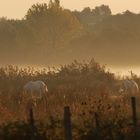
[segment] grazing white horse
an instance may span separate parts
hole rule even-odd
[[[28,101],[31,101],[35,103],[36,106],[37,99],[38,100],[42,100],[46,102],[47,98],[47,95],[46,97],[48,90],[47,85],[42,81],[30,81],[26,83],[23,88],[25,96],[26,95],[28,99]]]
[[[139,90],[138,84],[133,80],[126,80],[122,81],[122,84],[121,84],[119,92],[122,93],[122,92],[130,94],[134,94],[138,92]]]

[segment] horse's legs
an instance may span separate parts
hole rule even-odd
[[[46,97],[45,93],[43,93],[42,97],[43,105],[44,109],[45,107],[45,112],[47,112],[48,106],[47,99],[47,95]]]

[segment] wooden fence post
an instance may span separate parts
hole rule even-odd
[[[33,114],[33,110],[32,107],[29,111],[29,122],[30,126],[34,126],[34,118]]]
[[[34,122],[33,110],[34,109],[30,108],[29,113],[29,124],[31,131],[31,140],[35,140],[36,139],[37,131],[35,127]]]
[[[99,119],[98,115],[99,114],[95,113],[95,119],[96,131],[96,138],[97,140],[100,139],[100,133],[98,132],[100,132]]]
[[[132,138],[134,140],[138,139],[137,138],[137,120],[136,107],[136,98],[135,97],[131,97],[131,102],[132,110],[132,114],[133,128],[134,134]]]
[[[65,108],[64,106],[64,140],[72,140],[72,136],[71,123],[70,109],[67,105]]]
[[[137,125],[137,120],[136,107],[136,98],[135,97],[131,97],[131,101],[132,111],[132,119],[134,127],[138,126]]]

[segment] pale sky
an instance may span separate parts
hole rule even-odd
[[[118,13],[120,13],[128,9],[129,10],[133,12],[139,13],[140,11],[140,0],[60,0],[61,2],[61,6],[64,6],[62,7],[74,10],[76,9],[79,10],[83,9],[83,7],[87,7],[88,6],[92,8],[93,8],[102,4],[109,5],[113,13],[113,14]],[[24,17],[27,11],[31,6],[33,4],[39,2],[47,2],[50,0],[0,0],[0,17],[15,18],[16,18],[20,19]]]

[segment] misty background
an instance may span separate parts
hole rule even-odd
[[[48,3],[40,3],[32,5],[28,10],[24,18],[20,19],[9,19],[5,17],[0,18],[0,65],[11,64],[20,65],[47,66],[51,65],[58,66],[61,64],[67,64],[71,62],[76,59],[81,61],[85,60],[89,60],[93,58],[100,63],[105,64],[113,68],[123,67],[127,67],[138,68],[139,66],[140,54],[139,56],[140,48],[140,13],[134,13],[128,10],[121,13],[112,14],[111,9],[108,5],[103,5],[97,6],[93,9],[86,7],[79,11],[73,11],[61,6],[60,2],[61,1],[57,0],[51,1]]]

